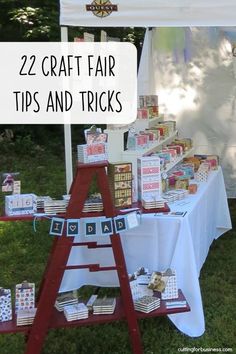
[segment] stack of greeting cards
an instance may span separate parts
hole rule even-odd
[[[49,202],[53,199],[49,196],[37,196],[36,199],[37,207],[37,211],[39,210],[43,210],[44,212],[44,208],[45,202]]]
[[[44,202],[44,212],[48,215],[55,215],[59,213],[65,213],[66,211],[67,204],[66,200],[48,200]]]
[[[88,310],[87,306],[83,303],[79,303],[77,304],[69,305],[64,307],[64,314],[67,320],[68,321],[72,321],[77,320],[84,319],[88,318]]]
[[[100,193],[97,194],[93,195],[92,195],[87,199],[86,200],[83,208],[83,212],[98,212],[103,211],[103,205],[102,198]]]
[[[17,326],[23,326],[32,324],[34,320],[36,313],[37,309],[36,308],[32,308],[30,309],[22,309],[18,310],[17,314],[17,318],[16,321]]]
[[[145,209],[157,209],[164,208],[165,206],[166,201],[160,198],[158,199],[156,199],[153,197],[148,196],[150,197],[144,197],[142,200],[142,205],[144,208]]]
[[[71,305],[78,304],[78,300],[76,292],[70,291],[68,292],[66,292],[59,294],[56,300],[55,305],[56,309],[61,312],[62,311],[63,311],[65,306]]]
[[[93,314],[99,315],[100,314],[113,314],[115,309],[116,303],[116,298],[105,298],[101,299],[96,299],[93,305]]]
[[[139,279],[133,279],[135,280],[131,280],[129,284],[130,284],[131,293],[132,295],[133,301],[137,300],[143,297],[144,296],[151,296],[153,295],[153,291],[152,290],[147,288],[147,284],[141,284],[139,283]]]
[[[187,303],[186,300],[175,300],[177,301],[172,300],[174,301],[166,301],[166,309],[182,308],[183,308],[187,307]]]
[[[144,296],[134,302],[134,306],[136,311],[144,312],[145,313],[149,313],[155,310],[160,307],[160,299],[156,297],[150,296]]]
[[[93,308],[93,305],[98,296],[97,294],[92,294],[94,295],[91,295],[86,304],[87,307],[90,312],[92,312]]]

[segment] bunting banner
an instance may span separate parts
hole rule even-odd
[[[64,227],[64,224],[65,220],[61,218],[52,218],[52,220],[50,228],[50,235],[61,236],[62,236],[63,231]]]
[[[66,228],[66,236],[73,237],[82,235],[86,237],[97,236],[109,236],[116,233],[121,233],[133,228],[139,226],[141,220],[138,218],[138,214],[136,211],[124,215],[120,215],[113,218],[99,217],[86,218],[76,219],[65,219],[56,217],[52,217],[49,234],[55,236],[62,236],[65,225]]]

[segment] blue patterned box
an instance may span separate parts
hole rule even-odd
[[[10,289],[6,289],[0,288],[0,322],[3,322],[12,320],[12,310],[11,295],[11,291]]]
[[[10,195],[5,197],[5,214],[9,216],[18,215],[24,215],[33,214],[37,212],[37,198],[35,194],[17,194],[15,195]]]

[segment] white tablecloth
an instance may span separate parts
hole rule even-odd
[[[183,200],[170,204],[171,211],[187,211],[186,215],[182,217],[150,214],[142,214],[140,226],[121,234],[122,241],[128,272],[133,273],[139,266],[144,266],[152,270],[164,270],[169,267],[176,270],[179,288],[181,288],[191,308],[191,312],[168,316],[179,330],[188,335],[194,337],[202,335],[205,330],[204,314],[199,283],[199,276],[201,268],[207,256],[211,242],[231,228],[231,222],[221,167],[217,171],[211,172],[207,182],[199,183],[197,194],[188,196]],[[86,284],[105,286],[115,286],[119,284],[117,275],[115,271],[109,271],[90,273],[86,270],[71,270],[65,272],[60,291],[72,290]],[[99,263],[104,266],[114,264],[112,250],[108,248],[104,249],[89,250],[85,247],[73,247],[67,264],[73,265],[78,264]],[[107,237],[100,238],[100,243],[109,241]],[[86,241],[85,237],[80,237],[75,241]],[[90,239],[91,241],[97,238]]]

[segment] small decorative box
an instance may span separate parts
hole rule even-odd
[[[160,199],[162,186],[161,182],[160,161],[159,157],[155,156],[148,156],[144,157],[138,158],[138,197],[141,202],[146,197],[152,197],[154,201]]]
[[[140,108],[145,107],[158,106],[158,96],[156,95],[141,95],[143,96],[139,96],[139,104]]]
[[[158,117],[159,111],[159,110],[158,106],[152,106],[148,107],[148,118],[150,119]]]
[[[148,109],[146,108],[139,108],[137,111],[137,119],[148,119]]]
[[[155,138],[153,139],[159,141],[160,139],[160,135],[161,137],[160,132],[160,131],[154,128],[150,129],[146,129],[146,132],[149,133],[153,134]]]
[[[189,192],[189,194],[195,194],[197,191],[197,184],[193,183],[194,184],[190,184],[188,188]]]
[[[161,296],[162,300],[166,300],[178,298],[178,289],[176,272],[173,270],[167,270],[166,272],[162,273],[162,276],[165,277],[167,276],[168,278],[165,288],[165,289],[161,294]]]
[[[11,294],[11,290],[9,289],[0,288],[0,322],[3,322],[12,320],[12,311]]]
[[[180,157],[183,153],[183,149],[181,145],[168,144],[167,147],[172,148],[170,149],[175,149],[177,153],[177,155],[180,155]]]
[[[165,164],[170,163],[171,161],[171,154],[168,152],[158,152],[156,155],[160,158],[164,158],[165,160]]]
[[[161,150],[163,151],[161,152],[167,152],[171,154],[171,158],[174,159],[178,158],[177,157],[177,153],[175,149],[167,148],[169,149],[165,148]]]
[[[106,160],[108,159],[107,144],[102,142],[100,143],[77,145],[77,157],[79,162],[85,163],[89,163],[99,161]]]
[[[189,179],[177,179],[175,184],[175,188],[178,189],[188,189],[189,183]]]
[[[208,170],[198,168],[200,169],[196,172],[194,177],[197,182],[207,182],[208,178]]]
[[[17,194],[13,195],[7,196],[5,198],[5,214],[9,216],[18,215],[23,215],[32,214],[36,213],[37,209],[37,198],[35,194]]]
[[[110,188],[115,206],[116,207],[124,207],[132,205],[132,164],[128,162],[115,162],[113,163],[109,163],[108,168],[108,173]]]
[[[133,150],[145,148],[147,147],[149,142],[149,138],[147,134],[136,134],[133,136],[129,136],[128,139],[127,146],[128,150]]]
[[[166,120],[168,121],[163,121],[162,125],[163,124],[169,127],[169,133],[173,133],[176,129],[176,121]]]
[[[33,283],[29,283],[25,281],[20,284],[17,284],[15,290],[15,311],[17,314],[18,310],[27,310],[35,308],[35,284]]]
[[[169,126],[166,125],[162,123],[163,124],[157,124],[156,127],[157,129],[161,129],[163,130],[163,134],[165,138],[166,137],[169,136],[170,132],[169,130]]]

